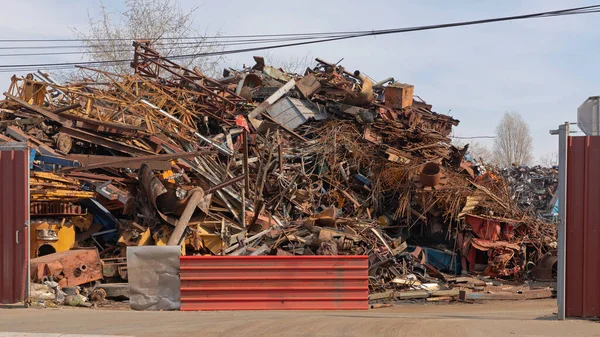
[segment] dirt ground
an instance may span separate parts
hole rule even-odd
[[[531,300],[527,301],[501,301],[478,304],[409,304],[366,311],[278,311],[196,312],[142,312],[73,308],[43,309],[0,309],[0,336],[21,337],[39,336],[44,333],[57,337],[77,335],[120,335],[149,337],[158,336],[324,336],[442,336],[446,337],[497,336],[600,336],[600,323],[582,320],[556,321],[556,300]]]

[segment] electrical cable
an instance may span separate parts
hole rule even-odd
[[[368,33],[373,31],[364,30],[362,31],[321,32],[305,33],[266,34],[240,35],[218,35],[211,37],[216,39],[237,38],[266,37],[281,37],[304,36],[316,36],[336,34],[336,35],[343,34],[351,35]],[[576,12],[585,13],[591,10],[599,9],[600,5],[591,5],[587,6],[566,9],[551,11],[508,17],[504,17],[493,19],[470,21],[465,22],[469,22],[487,21],[505,19],[517,19],[535,16],[540,16],[558,14],[570,12]],[[130,38],[111,38],[83,39],[64,38],[62,39],[0,39],[0,43],[9,42],[74,42],[97,41],[130,41]],[[207,37],[159,37],[155,38],[143,39],[155,41],[162,40],[175,40],[198,39],[202,39]]]
[[[133,49],[110,50],[110,48],[123,46],[126,47],[132,47],[132,45],[128,45],[115,45],[114,46],[106,45],[106,50],[73,51],[69,52],[50,52],[28,53],[20,53],[0,54],[0,57],[44,56],[53,55],[73,55],[96,54],[106,52],[131,52]],[[218,47],[225,46],[256,44],[284,41],[305,40],[316,39],[314,38],[293,38],[295,39],[277,40],[270,40],[251,42],[226,42],[208,43]],[[153,44],[154,47],[165,47],[168,49],[179,49],[190,48],[201,45],[201,43],[181,43],[190,46],[182,46],[177,43],[171,44]],[[92,46],[77,46],[77,48],[92,48]],[[105,46],[93,46],[93,48],[103,47]],[[46,47],[52,47],[51,45]],[[4,49],[1,46],[0,49]]]
[[[260,47],[237,49],[214,52],[169,56],[169,59],[177,59],[207,56],[225,55],[253,51],[264,50],[320,43],[363,37],[421,31],[465,26],[483,24],[496,22],[534,18],[596,13],[600,12],[600,5],[596,5],[577,8],[538,13],[496,18],[434,25],[391,29],[366,31],[365,33],[344,35],[340,35],[332,37],[313,39],[306,41],[282,44]],[[13,71],[17,69],[22,69],[34,67],[36,68],[43,67],[47,68],[56,67],[84,65],[94,65],[129,62],[134,61],[131,59],[125,59],[121,60],[113,60],[93,61],[54,63],[28,64],[6,65],[0,65],[0,71],[5,69]],[[31,42],[33,40],[18,40]],[[324,34],[322,33],[309,33],[312,34]],[[286,34],[278,34],[278,36],[282,36]]]

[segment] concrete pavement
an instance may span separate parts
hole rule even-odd
[[[531,300],[527,301],[500,301],[481,304],[409,304],[366,311],[278,311],[194,312],[139,312],[128,310],[106,310],[75,308],[47,309],[0,309],[0,332],[15,332],[93,335],[120,335],[150,337],[157,336],[319,336],[433,336],[456,337],[484,336],[488,337],[501,336],[600,336],[600,323],[581,320],[556,321],[556,300]],[[32,337],[38,335],[4,335],[0,333],[0,337]]]

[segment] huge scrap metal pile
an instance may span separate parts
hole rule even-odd
[[[377,83],[359,71],[350,72],[339,65],[317,59],[317,66],[300,76],[268,66],[261,57],[255,57],[256,65],[240,70],[226,69],[221,79],[208,78],[197,69],[187,69],[157,53],[148,42],[137,41],[131,75],[82,68],[81,77],[63,84],[42,73],[13,78],[0,109],[0,141],[26,141],[34,151],[31,159],[32,277],[36,283],[51,279],[61,287],[85,286],[99,280],[105,283],[127,281],[126,247],[148,245],[181,245],[183,255],[312,255],[361,254],[370,256],[370,292],[380,294],[461,282],[455,275],[467,274],[521,281],[528,277],[527,270],[555,246],[556,228],[519,209],[502,177],[490,170],[484,172],[464,159],[466,150],[452,146],[448,135],[460,121],[432,111],[433,107],[413,94],[414,87],[389,78]]]

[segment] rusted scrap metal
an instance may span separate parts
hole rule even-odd
[[[31,259],[31,263],[32,277],[34,281],[41,281],[45,278],[50,278],[58,283],[62,287],[70,287],[79,285],[102,279],[102,270],[100,257],[96,249],[78,249],[51,254],[36,258]]]
[[[225,70],[223,79],[212,79],[196,69],[188,69],[157,53],[148,41],[136,41],[132,74],[114,74],[89,68],[81,70],[87,75],[63,85],[44,76],[13,77],[5,100],[0,102],[0,139],[27,141],[36,152],[31,161],[32,215],[75,224],[77,246],[97,251],[103,262],[104,281],[122,282],[128,278],[124,260],[128,247],[179,245],[183,255],[369,255],[369,286],[374,301],[424,298],[455,300],[464,285],[451,274],[470,273],[473,278],[484,275],[493,278],[521,280],[534,274],[532,265],[547,266],[547,254],[556,247],[556,227],[530,214],[499,172],[482,164],[474,165],[466,155],[467,149],[452,146],[449,136],[459,120],[434,112],[432,106],[413,94],[416,87],[387,78],[377,83],[360,71],[347,71],[342,65],[317,59],[317,65],[302,74],[292,74],[270,66],[259,56],[254,67]],[[475,292],[490,285],[481,280],[467,283]],[[38,276],[60,275],[58,267]]]
[[[177,88],[182,85],[194,93],[195,104],[206,108],[198,110],[200,114],[212,110],[218,112],[209,114],[225,123],[227,116],[232,116],[237,109],[237,105],[245,103],[246,100],[228,89],[217,81],[202,74],[196,69],[192,70],[186,69],[181,66],[158,54],[152,47],[149,41],[137,41],[133,43],[135,48],[134,59],[132,65],[136,73],[146,78],[153,80],[163,79],[169,85],[160,87],[170,95],[177,95]],[[166,76],[161,77],[164,73]]]

